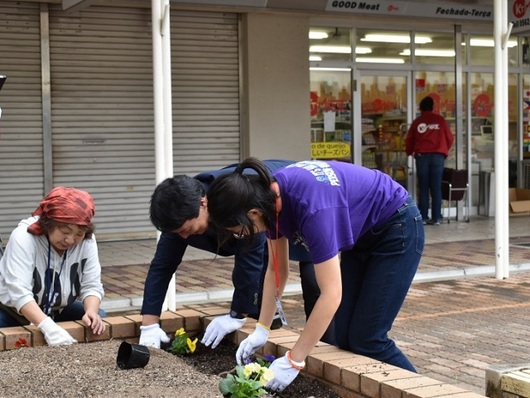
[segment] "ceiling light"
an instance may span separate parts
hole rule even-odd
[[[453,50],[449,50],[429,49],[415,49],[415,55],[418,56],[444,57],[455,57],[455,51]],[[405,49],[399,54],[405,56],[409,56],[412,54],[411,53],[410,49]]]
[[[317,62],[322,61],[322,57],[315,55],[310,55],[309,57],[309,61],[312,61]]]
[[[368,47],[357,46],[355,49],[355,53],[358,54],[367,54],[372,53],[372,49]]]
[[[328,33],[324,31],[309,31],[309,39],[314,39],[318,40],[321,39],[325,39],[329,37]]]
[[[347,68],[329,67],[310,67],[309,69],[313,71],[342,71],[351,72],[351,68]]]
[[[356,61],[358,62],[371,63],[381,63],[400,64],[404,64],[405,62],[403,59],[399,58],[382,58],[362,57],[356,57]]]
[[[325,45],[312,45],[309,50],[312,53],[330,53],[347,54],[351,54],[351,46]],[[368,54],[372,52],[372,49],[368,47],[359,46],[355,48],[356,54]]]
[[[367,34],[362,38],[360,39],[361,41],[374,42],[402,43],[410,43],[411,41],[410,35],[403,35],[381,34]],[[414,40],[416,44],[422,44],[431,43],[432,39],[426,36],[415,36]]]
[[[321,53],[336,53],[347,54],[351,53],[351,48],[350,46],[328,45],[313,45],[315,46],[310,46],[309,52]]]
[[[494,47],[494,40],[492,39],[487,39],[471,38],[470,40],[470,44],[471,46],[484,47]],[[506,45],[510,48],[517,46],[517,41],[515,40],[509,40]]]

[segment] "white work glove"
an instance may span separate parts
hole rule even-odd
[[[294,379],[298,376],[300,370],[294,367],[289,360],[286,353],[286,355],[282,357],[277,359],[270,365],[269,369],[273,372],[274,378],[267,383],[266,388],[272,391],[280,392],[284,390],[287,386],[291,384]],[[302,368],[305,366],[305,363],[300,363],[298,367]]]
[[[207,327],[204,336],[200,342],[206,346],[211,346],[212,349],[216,348],[218,345],[226,335],[235,331],[242,327],[245,323],[247,319],[245,318],[240,319],[232,317],[228,314],[222,316],[216,317]]]
[[[270,330],[259,323],[258,323],[255,328],[254,332],[241,342],[236,353],[236,360],[239,365],[243,365],[249,357],[257,351],[266,344]]]
[[[38,326],[38,328],[44,335],[45,339],[49,346],[60,345],[68,345],[73,344],[77,342],[68,332],[53,321],[50,317],[46,317]]]
[[[167,343],[171,340],[166,333],[161,329],[159,324],[157,323],[147,326],[140,326],[140,335],[139,344],[150,347],[160,348],[161,342]]]

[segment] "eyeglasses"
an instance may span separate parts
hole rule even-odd
[[[238,240],[245,239],[246,235],[244,233],[244,228],[243,228],[238,232],[233,232],[233,237]]]

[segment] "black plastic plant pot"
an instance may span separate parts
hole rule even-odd
[[[133,344],[125,342],[122,342],[119,348],[117,358],[117,364],[119,368],[124,369],[143,368],[148,364],[150,357],[150,353],[149,349],[145,346],[137,344]]]

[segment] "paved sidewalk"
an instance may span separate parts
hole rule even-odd
[[[426,245],[415,282],[423,282],[459,278],[469,276],[495,275],[495,233],[493,219],[480,217],[468,222],[453,222],[439,226],[426,226]],[[156,239],[129,241],[99,241],[100,260],[103,267],[102,277],[106,293],[103,307],[109,311],[140,308],[142,299],[143,288],[149,265],[156,248]],[[211,301],[230,300],[232,292],[231,276],[233,265],[233,258],[217,257],[212,253],[197,250],[190,247],[176,274],[176,292],[178,304],[187,304]],[[513,271],[530,269],[530,217],[516,217],[510,220],[510,235],[509,260]],[[301,293],[297,265],[292,263],[286,294]]]
[[[511,364],[530,363],[530,271],[530,217],[510,217],[510,245],[509,250],[510,278],[503,280],[495,279],[495,248],[493,219],[478,217],[469,223],[453,222],[439,226],[426,226],[426,246],[419,270],[405,303],[394,325],[391,335],[422,374],[484,395],[485,368],[493,364]],[[155,240],[99,242],[100,257],[103,268],[102,278],[106,292],[103,307],[109,311],[123,311],[137,313],[141,303],[145,278],[156,244]],[[231,275],[234,260],[195,250],[189,250],[176,275],[176,301],[179,306],[199,307],[214,300],[228,307],[232,292]],[[283,300],[290,328],[300,330],[304,325],[303,303],[301,297],[297,266],[292,264],[287,293]]]

